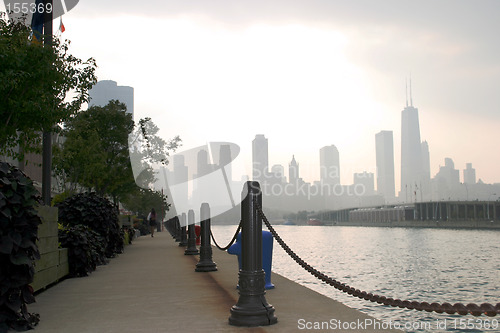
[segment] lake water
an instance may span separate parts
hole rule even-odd
[[[293,251],[312,266],[333,278],[354,288],[396,299],[433,303],[490,303],[494,305],[500,302],[500,231],[415,228],[394,228],[327,226],[287,226],[279,225],[274,228]],[[293,261],[274,240],[273,271],[311,289],[379,319],[387,325],[394,324],[409,332],[500,332],[500,317],[448,315],[389,307],[352,297],[316,279]],[[212,226],[212,231],[219,245],[227,245],[238,226]]]

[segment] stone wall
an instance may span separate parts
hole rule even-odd
[[[39,290],[61,279],[69,273],[68,254],[67,249],[59,249],[58,230],[58,209],[54,207],[41,206],[37,209],[43,223],[39,225],[38,232],[39,239],[37,243],[41,258],[35,262],[35,274],[33,283],[31,285],[35,291]]]

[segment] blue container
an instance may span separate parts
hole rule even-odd
[[[273,289],[275,286],[271,282],[271,271],[272,261],[273,243],[273,239],[272,234],[268,231],[262,231],[262,259],[263,269],[265,273],[265,289]],[[241,259],[241,231],[237,236],[235,243],[226,251],[230,254],[237,255],[238,257],[239,269],[241,270],[242,266]]]

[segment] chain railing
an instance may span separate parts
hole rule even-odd
[[[241,220],[236,231],[232,239],[227,246],[224,247],[220,247],[216,241],[211,230],[210,229],[210,234],[211,238],[216,246],[219,250],[224,251],[228,250],[233,244],[236,240],[237,236],[241,229],[242,222]]]
[[[492,317],[500,314],[500,303],[497,303],[496,306],[486,303],[479,305],[472,303],[465,305],[461,303],[457,303],[453,305],[449,303],[435,303],[421,302],[396,299],[366,292],[367,291],[361,291],[338,281],[319,271],[307,263],[294,252],[290,248],[281,238],[277,233],[268,220],[258,202],[254,200],[258,213],[273,236],[279,244],[291,258],[312,275],[322,281],[343,292],[358,298],[394,307],[404,308],[413,310],[441,313],[466,315],[471,314],[474,316],[479,316],[483,314]]]

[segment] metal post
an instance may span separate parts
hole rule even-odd
[[[196,247],[196,243],[195,224],[194,226],[195,220],[194,211],[189,209],[188,214],[188,246],[184,254],[187,255],[196,255],[200,253]]]
[[[186,218],[186,214],[182,212],[180,224],[181,226],[181,234],[179,246],[182,247],[183,247],[187,246],[186,227],[187,223]]]
[[[52,137],[50,129],[44,129],[42,136],[42,198],[44,205],[51,206],[51,191],[52,147]],[[44,30],[44,47],[51,47],[53,40],[53,10],[44,10],[44,17],[43,22]],[[53,7],[53,0],[44,0],[44,9],[46,9],[49,4],[52,9]]]
[[[267,303],[265,296],[265,273],[262,267],[262,221],[258,213],[254,200],[256,200],[262,208],[262,195],[259,183],[254,181],[250,181],[245,184],[242,195],[241,211],[242,223],[242,267],[239,273],[239,300],[230,310],[229,324],[237,326],[262,326],[271,325],[277,323],[277,319],[274,315],[275,310],[273,306]]]
[[[195,271],[202,272],[217,271],[217,267],[215,262],[213,262],[212,255],[212,250],[210,236],[211,223],[210,214],[210,208],[208,203],[203,203],[200,208],[201,230],[201,238],[200,255],[200,259],[196,266]]]
[[[176,242],[180,242],[181,240],[181,230],[180,221],[178,216],[174,217],[174,226],[175,240]]]

